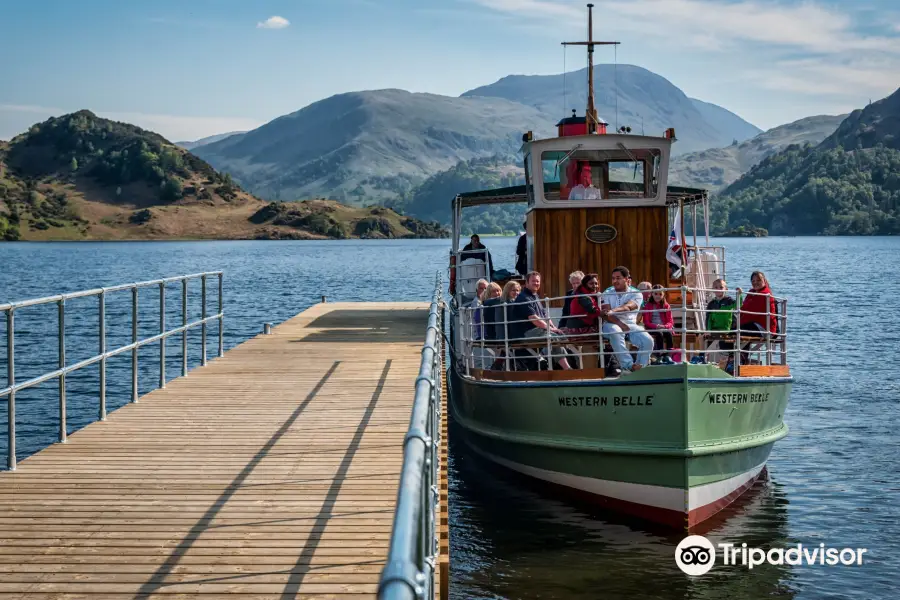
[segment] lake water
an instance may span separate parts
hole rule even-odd
[[[863,566],[763,566],[752,569],[718,566],[701,578],[689,579],[674,566],[673,550],[682,537],[548,497],[509,474],[484,465],[451,438],[451,590],[453,598],[733,598],[894,598],[898,596],[900,513],[900,461],[897,450],[900,351],[895,303],[900,294],[900,238],[774,238],[716,240],[727,247],[729,283],[749,288],[749,271],[766,270],[775,293],[789,297],[790,362],[796,381],[786,419],[792,433],[776,445],[769,463],[769,477],[711,526],[710,539],[766,548],[795,545],[868,548]],[[0,302],[208,270],[225,270],[225,349],[259,332],[264,322],[281,322],[327,296],[331,301],[429,299],[435,270],[446,268],[447,240],[402,241],[94,243],[0,244]],[[56,367],[56,306],[22,309],[16,315],[17,377],[20,381]],[[56,383],[50,382],[17,395],[18,452],[20,459],[55,441],[57,428]],[[96,353],[97,299],[80,299],[67,303],[67,358],[70,363]],[[97,368],[90,368],[67,379],[69,432],[97,418]],[[109,347],[130,341],[130,295],[124,292],[107,300]],[[108,404],[111,411],[129,401],[130,356],[120,356],[108,363]],[[141,291],[141,336],[158,332],[158,288]],[[145,394],[158,382],[158,346],[142,350],[140,389]],[[512,268],[516,238],[486,238],[496,266]],[[181,371],[180,339],[167,344],[167,372],[170,379]],[[180,323],[180,286],[168,286],[168,323]],[[0,458],[6,455],[6,403],[0,403]],[[199,282],[191,283],[190,319],[199,317]],[[189,364],[199,365],[199,332],[190,334]],[[6,386],[5,352],[0,352],[0,387]],[[212,325],[209,338],[210,357],[215,353],[217,327]],[[215,284],[210,281],[209,312],[215,312]]]

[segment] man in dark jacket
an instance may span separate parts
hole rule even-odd
[[[524,275],[527,273],[527,233],[523,233],[518,239],[516,253],[516,262],[515,266],[516,270],[519,274]],[[527,223],[523,223],[523,230],[527,230]]]
[[[470,243],[465,246],[462,250],[461,261],[472,258],[484,261],[488,265],[489,273],[493,273],[494,271],[492,263],[492,259],[490,253],[484,245],[480,242],[480,238],[477,234],[473,234],[470,239]]]

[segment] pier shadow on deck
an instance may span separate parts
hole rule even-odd
[[[315,318],[306,325],[303,337],[290,341],[297,342],[336,343],[409,343],[422,344],[424,337],[424,325],[427,321],[428,315],[427,309],[394,311],[380,310],[357,310],[335,309]]]

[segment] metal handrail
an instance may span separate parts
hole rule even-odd
[[[16,436],[15,407],[16,393],[52,379],[59,379],[59,442],[65,443],[67,438],[66,415],[66,376],[70,373],[100,362],[100,375],[98,419],[106,421],[106,361],[111,357],[132,351],[132,403],[138,403],[138,349],[149,344],[160,342],[159,388],[164,388],[166,383],[165,364],[165,340],[174,335],[182,334],[182,376],[187,376],[187,331],[195,327],[202,327],[202,366],[207,363],[206,350],[207,322],[218,320],[219,326],[218,357],[224,354],[223,336],[224,330],[223,271],[213,271],[94,289],[4,304],[0,305],[0,312],[6,312],[8,387],[0,389],[0,398],[6,396],[8,404],[7,425],[9,443],[7,465],[9,470],[16,470]],[[58,307],[59,368],[21,383],[15,382],[15,312],[24,308],[55,303]],[[99,302],[98,336],[99,354],[70,365],[66,365],[65,323],[65,305],[67,300],[97,295]],[[105,313],[107,293],[132,290],[132,343],[112,350],[107,349]],[[159,285],[160,333],[138,341],[138,289]],[[166,308],[165,285],[175,282],[182,282],[182,326],[166,330],[165,312]],[[192,279],[202,279],[202,319],[187,323],[187,282]],[[218,312],[214,315],[206,316],[206,290],[208,277],[218,278]]]
[[[415,381],[415,391],[409,428],[404,440],[403,462],[387,562],[379,580],[378,599],[409,600],[434,597],[434,574],[438,544],[435,514],[439,494],[438,483],[441,395],[442,382],[441,359],[443,351],[443,323],[442,276],[438,273],[430,307],[419,373]]]
[[[767,365],[787,365],[787,299],[751,291],[742,293],[744,297],[755,295],[772,298],[776,305],[776,313],[743,310],[739,303],[734,309],[708,311],[705,306],[690,305],[687,301],[688,293],[694,294],[695,301],[698,292],[732,292],[710,288],[682,286],[652,290],[656,292],[679,292],[681,299],[680,305],[673,305],[668,309],[682,318],[669,332],[681,338],[681,345],[670,349],[654,348],[650,352],[671,357],[674,353],[680,353],[682,362],[689,362],[688,354],[701,357],[706,361],[713,352],[740,354],[761,354],[760,359]],[[604,352],[604,338],[608,339],[612,336],[627,336],[632,332],[609,330],[598,327],[588,332],[559,331],[561,338],[553,344],[550,329],[545,329],[543,335],[533,337],[509,335],[508,325],[527,323],[529,319],[509,318],[504,314],[497,320],[487,320],[482,305],[467,304],[453,309],[459,317],[459,345],[453,349],[454,358],[465,367],[465,375],[470,375],[470,369],[476,360],[484,361],[486,348],[495,352],[498,345],[503,344],[506,369],[510,368],[510,342],[540,342],[546,345],[543,351],[548,361],[547,368],[553,370],[553,359],[564,358],[572,353],[561,348],[581,345],[596,346],[596,351],[575,351],[577,357],[597,356],[603,362]],[[737,336],[732,350],[687,349],[687,335],[701,336],[714,341],[715,336],[730,335]],[[728,330],[714,330],[707,327],[705,318],[699,319],[696,327],[689,322],[689,316],[703,316],[707,313],[732,313],[739,324]],[[765,319],[765,330],[751,336],[740,324],[742,314]],[[609,292],[599,291],[593,294],[577,294],[563,297],[538,299],[545,307],[545,312],[550,315],[549,302],[555,300],[569,301],[581,297],[597,297]],[[486,325],[502,326],[504,334],[489,340],[479,334]],[[665,309],[647,309],[642,307],[633,312],[646,316],[650,314],[664,312]],[[746,341],[757,345],[755,350],[744,350],[741,340],[742,332]],[[480,310],[482,315],[476,324],[475,316]],[[776,332],[772,333],[770,325],[776,323]],[[474,350],[480,348],[481,356],[476,356]],[[739,368],[735,360],[737,377]],[[647,332],[658,331],[646,328]],[[496,305],[506,307],[508,303]]]

